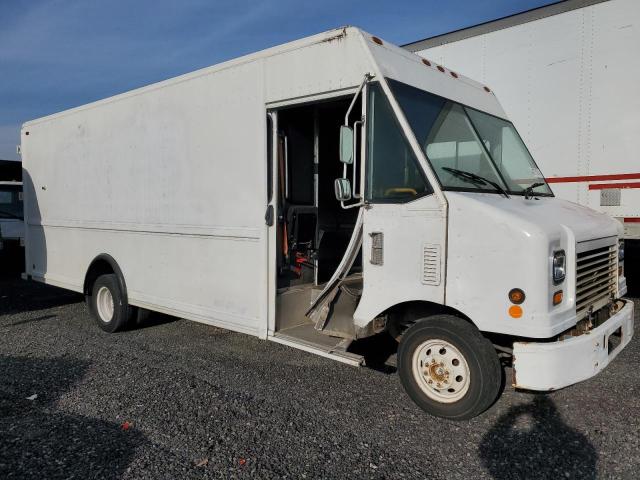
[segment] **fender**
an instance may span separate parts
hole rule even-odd
[[[102,262],[106,262],[111,268],[117,279],[120,288],[123,295],[123,299],[125,303],[128,303],[128,295],[124,276],[116,260],[108,254],[102,253],[95,257],[90,264],[86,274],[83,286],[83,292],[85,296],[89,296],[91,293],[89,290],[90,283],[91,285],[99,275],[99,273],[95,275],[95,278],[92,278],[92,271],[96,265]]]

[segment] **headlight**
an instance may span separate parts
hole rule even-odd
[[[564,281],[566,274],[566,256],[564,250],[554,252],[552,267],[552,275],[554,284],[558,284]]]
[[[625,252],[624,249],[624,240],[620,240],[619,243],[619,261],[620,263],[624,261]]]

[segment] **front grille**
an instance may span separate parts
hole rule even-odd
[[[595,249],[577,254],[576,283],[576,311],[578,319],[584,317],[592,305],[594,311],[607,304],[612,294],[616,293],[617,273],[617,259],[618,253],[616,244]]]

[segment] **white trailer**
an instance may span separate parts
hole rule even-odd
[[[514,386],[536,390],[561,388],[599,373],[626,346],[633,334],[633,303],[620,299],[626,288],[619,261],[620,224],[605,215],[555,198],[494,95],[482,85],[352,27],[320,34],[28,123],[21,130],[26,209],[26,277],[84,293],[97,324],[109,333],[123,328],[139,308],[158,311],[272,340],[351,364],[360,364],[363,358],[349,350],[352,342],[387,330],[399,340],[398,369],[404,388],[419,406],[433,414],[455,419],[470,418],[489,407],[500,391],[502,371],[498,354],[513,354]]]
[[[628,250],[640,252],[640,163],[637,153],[637,139],[640,134],[640,56],[636,53],[640,42],[640,3],[636,0],[568,0],[483,24],[405,45],[406,49],[483,82],[496,92],[508,116],[518,127],[525,142],[558,196],[606,213],[623,223]]]

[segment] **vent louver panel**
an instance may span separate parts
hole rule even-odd
[[[440,245],[428,244],[423,245],[423,262],[422,283],[426,285],[432,285],[436,286],[440,284],[441,278],[441,270]]]
[[[621,206],[621,189],[603,189],[601,191],[600,206]]]
[[[384,234],[381,232],[370,232],[371,240],[371,252],[370,263],[374,265],[383,265],[384,255]]]

